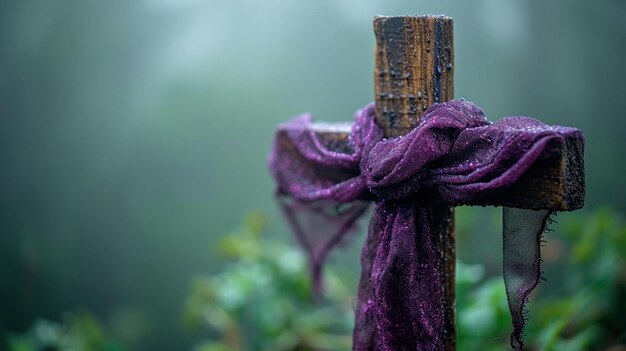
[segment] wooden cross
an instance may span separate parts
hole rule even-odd
[[[417,126],[423,113],[430,105],[453,99],[454,48],[452,19],[444,16],[402,16],[398,17],[375,17],[374,24],[377,45],[375,53],[375,87],[376,121],[383,129],[387,137],[397,137],[405,134]],[[464,205],[491,205],[540,210],[571,211],[582,207],[584,199],[583,145],[579,139],[566,139],[566,141],[557,140],[554,148],[559,151],[551,158],[537,162],[513,186],[498,194],[470,203],[450,203],[434,195],[429,200],[429,218],[434,247],[438,253],[437,265],[443,288],[444,324],[440,333],[446,350],[455,350],[455,239],[453,206]],[[314,130],[327,147],[339,152],[349,150],[348,141],[350,126],[346,124],[332,125],[325,123],[315,126]],[[283,142],[289,142],[288,137],[279,135]]]

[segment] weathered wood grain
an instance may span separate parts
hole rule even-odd
[[[405,134],[416,126],[425,110],[434,103],[444,102],[453,99],[454,91],[453,77],[454,69],[453,25],[452,18],[444,16],[401,16],[397,17],[375,17],[374,22],[374,29],[376,36],[375,67],[375,98],[377,110],[377,121],[385,130],[389,136],[396,136]]]
[[[401,16],[397,17],[375,17],[374,22],[374,29],[376,37],[375,62],[375,95],[377,123],[384,129],[387,137],[394,137],[406,134],[417,126],[424,112],[433,104],[452,100],[454,93],[453,70],[454,66],[453,23],[451,18],[444,16]],[[438,265],[443,291],[444,326],[440,332],[445,351],[456,350],[455,312],[455,268],[456,261],[454,219],[454,209],[445,204],[428,206],[429,219],[434,248],[438,254]]]
[[[563,141],[555,140],[554,145],[555,152],[551,157],[537,162],[510,188],[471,203],[455,205],[491,205],[540,210],[544,209],[556,211],[572,211],[583,207],[585,194],[584,159],[582,140],[571,137]]]

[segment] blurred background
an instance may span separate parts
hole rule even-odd
[[[236,259],[250,254],[232,242],[254,242],[261,231],[296,257],[298,253],[274,202],[266,161],[275,125],[306,110],[327,121],[351,120],[353,112],[373,100],[373,15],[444,14],[455,18],[455,94],[478,103],[492,121],[507,115],[531,115],[547,123],[579,127],[586,135],[587,198],[585,210],[558,215],[566,232],[570,227],[572,245],[581,241],[576,232],[588,238],[581,250],[603,252],[592,245],[610,229],[619,243],[624,237],[621,215],[626,209],[624,114],[623,105],[626,52],[626,2],[619,0],[596,1],[570,0],[549,1],[323,0],[311,1],[241,0],[33,1],[0,1],[0,343],[35,332],[41,339],[77,324],[101,338],[114,337],[118,349],[163,350],[188,349],[208,339],[222,339],[224,332],[212,318],[195,332],[189,330],[185,311],[202,285],[199,279],[226,274]],[[500,276],[501,242],[499,209],[458,209],[459,258],[468,264],[467,277]],[[347,277],[343,300],[351,301],[359,270],[358,257],[363,235],[331,260]],[[567,297],[566,284],[558,283],[572,272],[557,266],[547,270],[548,283],[541,288]],[[551,233],[546,249],[559,261],[566,261],[567,244]],[[623,276],[621,250],[598,270]],[[508,320],[500,346],[507,344]],[[239,331],[250,336],[251,323]]]

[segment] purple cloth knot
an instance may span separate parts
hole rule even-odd
[[[282,208],[297,238],[309,254],[315,286],[321,288],[321,266],[329,250],[343,241],[372,199],[376,202],[375,213],[370,223],[368,237],[361,256],[362,270],[356,313],[353,350],[442,350],[441,331],[444,319],[441,305],[443,290],[429,226],[430,207],[440,205],[450,206],[473,202],[509,188],[536,162],[559,153],[558,143],[569,137],[584,138],[578,129],[548,126],[530,117],[507,117],[493,124],[488,121],[479,107],[462,99],[431,106],[426,112],[417,127],[402,137],[384,139],[384,131],[376,124],[373,103],[357,112],[347,144],[341,140],[340,129],[335,136],[320,133],[309,115],[300,116],[279,127],[269,159],[270,170],[277,181]],[[539,240],[550,212],[504,209],[504,275],[514,328],[510,343],[516,348],[522,348],[521,334],[524,323],[523,306],[539,279]]]

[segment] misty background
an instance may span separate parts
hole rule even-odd
[[[275,125],[305,110],[326,121],[352,120],[353,112],[373,100],[373,15],[444,14],[453,17],[455,37],[455,95],[478,103],[492,121],[508,115],[530,115],[547,123],[579,127],[586,135],[587,210],[607,206],[626,211],[624,112],[626,45],[626,2],[618,0],[501,1],[335,0],[301,1],[253,0],[28,1],[0,1],[0,340],[9,333],[24,331],[36,317],[58,318],[63,311],[86,309],[121,329],[135,328],[140,349],[184,349],[194,341],[180,325],[181,307],[193,274],[219,272],[221,264],[211,247],[249,212],[259,210],[267,215],[271,234],[291,241],[272,198],[273,186],[265,164]],[[487,260],[497,266],[501,259],[497,209],[460,209],[468,214],[459,226],[460,256],[467,261]],[[357,273],[361,238],[354,241],[345,260]],[[479,250],[487,245],[494,254]]]

